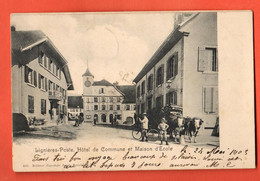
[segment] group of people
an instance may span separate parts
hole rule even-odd
[[[141,119],[136,115],[135,114],[135,119],[138,123],[138,120],[141,124],[141,134],[142,132],[141,140],[142,142],[146,141],[147,143],[148,139],[148,129],[149,129],[148,125],[149,121],[147,117],[147,114],[145,113],[144,112],[141,118]],[[170,127],[168,126],[170,125],[166,124],[166,121],[164,117],[163,117],[160,122],[158,126],[159,131],[160,135],[161,146],[163,143],[163,141],[165,141],[167,146],[168,145],[169,145],[167,137],[167,129]]]
[[[83,113],[78,114],[80,115],[76,115],[75,123],[74,126],[77,127],[81,124],[82,124],[84,120],[84,116]]]

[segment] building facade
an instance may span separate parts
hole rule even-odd
[[[125,86],[121,86],[115,85],[111,83],[104,79],[100,81],[94,81],[94,76],[90,72],[88,68],[85,73],[82,75],[83,79],[83,96],[82,94],[83,102],[84,116],[84,120],[89,122],[93,122],[94,120],[98,123],[111,123],[116,120],[120,124],[133,124],[134,120],[135,106],[135,85]]]
[[[16,31],[14,27],[11,28],[11,54],[12,61],[11,65],[12,81],[12,113],[22,114],[27,118],[41,119],[46,121],[57,120],[59,116],[67,114],[67,107],[68,103],[67,94],[67,90],[73,90],[73,85],[68,67],[67,62],[60,52],[58,51],[47,36],[42,31]]]
[[[137,92],[136,96],[137,110],[137,115],[155,108],[159,109],[167,105],[175,105],[183,108],[183,116],[195,117],[199,117],[205,121],[204,127],[212,127],[215,125],[218,114],[218,60],[217,37],[217,13],[213,12],[205,12],[201,13],[178,13],[175,17],[175,27],[171,33],[139,73],[134,80]]]
[[[68,112],[69,118],[75,118],[79,115],[81,114],[79,113],[83,113],[83,103],[82,96],[68,96]]]

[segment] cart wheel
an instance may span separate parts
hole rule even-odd
[[[132,135],[134,139],[139,140],[140,140],[142,135],[140,130],[132,130]]]
[[[156,129],[152,129],[148,131],[148,141],[155,141],[159,140],[159,136],[160,136],[158,131]]]

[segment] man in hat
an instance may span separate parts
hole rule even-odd
[[[161,119],[161,122],[158,126],[159,132],[160,130],[160,134],[161,146],[163,142],[163,139],[166,143],[166,145],[168,145],[167,136],[167,130],[169,127],[168,123],[167,125],[166,122],[166,121],[164,117]]]
[[[148,114],[144,113],[143,114],[143,118],[144,119],[140,120],[141,124],[142,138],[141,142],[142,140],[143,142],[145,138],[145,141],[148,141],[148,135],[147,137],[148,127],[148,123],[149,121],[147,117],[145,116]]]

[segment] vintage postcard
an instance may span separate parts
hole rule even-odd
[[[13,168],[15,172],[48,171],[87,171],[142,170],[203,169],[220,169],[255,168],[254,71],[252,11],[178,11],[172,12],[63,13],[11,14],[11,53],[12,99],[13,147]]]

